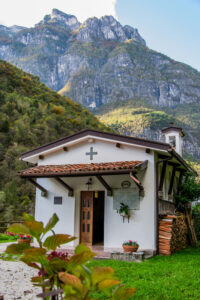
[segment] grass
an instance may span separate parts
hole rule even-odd
[[[13,242],[17,241],[17,239],[13,239],[15,240],[0,240],[0,243],[6,243]]]
[[[137,288],[135,295],[130,299],[147,300],[163,300],[168,299],[172,300],[193,299],[200,299],[200,248],[189,248],[172,255],[173,256],[157,256],[145,261],[141,263],[137,263],[123,262],[111,260],[94,261],[90,264],[93,266],[109,266],[114,268],[121,281],[128,286]],[[98,299],[106,299],[106,297],[102,297]]]
[[[17,241],[18,237],[19,236],[14,236],[2,233],[1,235],[0,233],[0,243],[4,243],[13,242]]]

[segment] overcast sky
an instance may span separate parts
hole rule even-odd
[[[123,25],[128,24],[137,28],[146,41],[148,46],[153,49],[161,52],[179,61],[184,62],[200,70],[200,0],[36,0],[32,1],[28,0],[1,0],[0,13],[0,24],[10,26],[15,24],[25,26],[33,26],[41,20],[45,15],[50,13],[53,8],[56,8],[70,14],[76,15],[79,20],[83,21],[89,17],[93,16],[114,15]]]
[[[46,14],[50,14],[52,9],[56,8],[67,13],[76,15],[76,16],[81,22],[85,20],[89,17],[94,16],[100,17],[104,15],[114,15],[116,18],[115,6],[116,0],[32,0],[8,0],[2,1],[0,8],[0,23],[9,26],[15,24],[25,26],[32,26],[40,21]]]

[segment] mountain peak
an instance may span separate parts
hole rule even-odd
[[[132,39],[144,45],[146,45],[146,43],[143,38],[139,34],[137,29],[135,29],[130,26],[124,27],[112,16],[108,15],[104,16],[99,19],[97,17],[93,17],[89,18],[83,23],[79,29],[77,34],[76,39],[83,42],[92,42],[98,40],[111,40],[115,41],[124,42],[130,39]]]
[[[37,25],[53,23],[59,23],[63,26],[71,29],[72,31],[79,28],[81,24],[76,17],[76,16],[69,14],[67,14],[59,10],[54,8],[51,13],[50,15],[46,15],[42,21],[38,24]]]

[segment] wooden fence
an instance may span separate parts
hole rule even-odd
[[[164,200],[159,199],[159,203],[158,207],[159,213],[160,215],[165,214],[174,214],[175,210],[175,204],[172,202],[171,202]]]

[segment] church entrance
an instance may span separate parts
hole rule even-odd
[[[89,246],[96,245],[103,245],[104,237],[104,192],[102,191],[95,192],[93,191],[82,191],[81,193],[81,197],[80,222],[80,242],[85,244]]]

